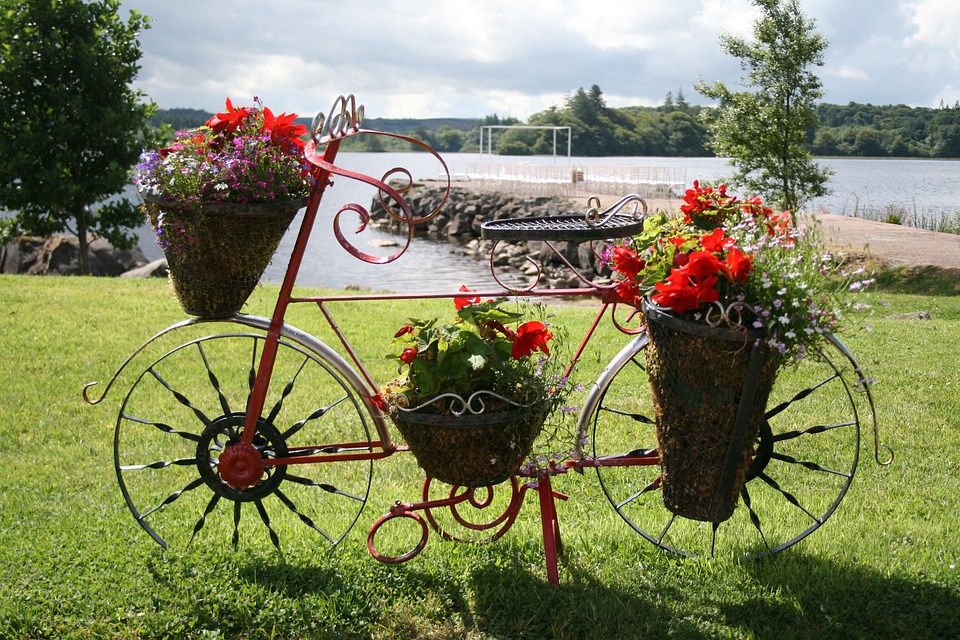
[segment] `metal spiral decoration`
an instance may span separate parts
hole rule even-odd
[[[315,115],[310,128],[311,138],[318,143],[344,138],[354,133],[359,133],[364,114],[364,105],[358,106],[354,94],[346,96],[341,95],[335,101],[326,117],[321,111]]]
[[[365,252],[347,238],[347,234],[343,229],[343,214],[349,212],[358,216],[361,221],[353,234],[359,234],[365,230],[371,218],[368,208],[358,203],[349,203],[340,208],[334,218],[333,229],[337,241],[348,253],[365,262],[375,264],[386,264],[394,261],[406,252],[413,238],[414,225],[429,220],[435,216],[446,201],[446,194],[432,211],[422,216],[415,216],[403,197],[413,185],[413,177],[407,169],[400,167],[391,168],[379,179],[342,168],[334,164],[337,149],[341,140],[357,134],[370,134],[396,138],[417,146],[430,153],[436,158],[447,177],[447,195],[450,188],[450,175],[446,164],[436,151],[421,141],[406,136],[361,128],[364,115],[364,105],[358,105],[354,95],[338,96],[327,116],[320,112],[314,117],[310,128],[311,140],[305,151],[308,162],[319,169],[322,181],[330,179],[321,172],[363,182],[376,188],[381,204],[388,215],[407,225],[407,238],[398,251],[388,256],[377,256]],[[399,188],[389,185],[388,180],[395,176],[402,176],[404,183]]]
[[[473,393],[466,399],[455,393],[443,393],[411,408],[409,397],[405,394],[397,394],[395,402],[397,409],[404,412],[416,412],[441,400],[449,400],[449,411],[455,416],[459,417],[466,414],[479,415],[484,413],[486,409],[485,397],[498,399],[519,408],[530,406],[521,404],[494,392],[485,390],[481,390]]]
[[[585,214],[585,223],[591,227],[602,227],[612,218],[616,215],[628,215],[633,219],[639,221],[646,217],[648,211],[645,199],[637,194],[628,194],[606,209],[602,209],[598,196],[590,196],[587,203],[588,208]],[[633,210],[627,213],[621,212],[626,206],[633,203]]]
[[[742,302],[733,302],[725,304],[719,301],[715,301],[708,308],[704,316],[704,320],[707,325],[713,327],[723,327],[733,329],[745,328],[743,313],[744,306]]]

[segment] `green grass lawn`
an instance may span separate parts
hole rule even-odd
[[[162,550],[135,522],[121,495],[112,461],[118,408],[135,375],[124,375],[101,405],[87,406],[80,394],[85,383],[97,379],[103,385],[128,355],[153,334],[184,317],[163,280],[0,276],[0,376],[4,400],[0,423],[0,638],[613,638],[948,638],[960,635],[960,407],[960,301],[954,283],[924,290],[928,295],[874,292],[871,331],[853,330],[841,337],[873,379],[882,439],[897,452],[892,467],[874,464],[871,432],[863,432],[858,473],[837,512],[820,529],[790,549],[761,561],[744,561],[728,554],[688,560],[663,552],[634,533],[606,502],[594,472],[557,476],[554,487],[570,496],[557,504],[566,552],[560,563],[560,589],[548,585],[536,502],[529,498],[516,523],[500,540],[488,545],[456,544],[434,535],[421,555],[403,565],[381,565],[366,550],[368,528],[398,500],[417,501],[421,479],[409,455],[397,455],[375,464],[368,503],[356,526],[333,551],[317,541],[306,527],[276,523],[284,551],[276,552],[255,515],[241,524],[238,548],[231,546],[232,523],[210,522],[187,549]],[[390,303],[371,309],[344,303],[341,319],[377,376],[389,376],[388,364],[377,357],[407,315],[425,315],[423,303]],[[293,308],[288,322],[326,339],[315,308]],[[245,312],[269,316],[276,287],[258,288]],[[588,308],[557,306],[557,322],[576,328],[591,316]],[[595,345],[609,358],[624,339],[606,329]],[[895,317],[920,310],[930,312],[929,322]],[[585,377],[597,371],[592,351],[583,367]]]

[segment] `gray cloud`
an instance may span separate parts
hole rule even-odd
[[[699,78],[737,84],[742,74],[737,61],[719,51],[718,37],[723,29],[747,35],[752,21],[748,0],[598,0],[577,3],[546,0],[465,2],[454,0],[387,1],[358,3],[300,0],[268,3],[245,0],[175,3],[168,0],[126,0],[122,9],[137,9],[154,19],[153,27],[140,35],[144,54],[138,85],[163,108],[188,107],[217,110],[227,95],[244,104],[256,93],[276,110],[308,114],[328,107],[339,93],[355,93],[373,117],[480,117],[493,113],[524,118],[561,101],[576,88],[599,84],[611,105],[660,104],[668,92],[682,91],[691,103],[703,101],[691,88]],[[829,102],[901,103],[928,106],[959,100],[960,14],[953,0],[806,0],[803,9],[830,43],[821,75]]]

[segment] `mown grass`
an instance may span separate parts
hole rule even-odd
[[[557,503],[566,551],[560,567],[561,587],[553,591],[547,583],[537,511],[529,500],[514,527],[495,543],[477,546],[443,542],[435,535],[419,557],[403,565],[381,565],[366,552],[366,531],[397,499],[416,501],[420,479],[408,456],[394,456],[375,465],[371,498],[356,527],[333,552],[295,528],[284,530],[284,553],[276,552],[265,537],[245,528],[236,551],[227,537],[201,535],[188,550],[163,551],[135,523],[121,497],[113,468],[113,428],[128,376],[99,407],[86,406],[79,393],[86,381],[107,379],[124,358],[148,337],[184,316],[161,281],[1,276],[0,281],[0,374],[4,399],[0,431],[0,638],[643,638],[647,637],[846,638],[953,638],[960,627],[960,535],[956,515],[960,485],[960,382],[960,300],[950,279],[925,289],[933,295],[875,292],[870,331],[853,330],[842,337],[874,380],[883,440],[896,450],[896,461],[885,469],[873,464],[870,433],[864,433],[859,471],[837,514],[811,536],[785,552],[756,563],[724,558],[686,560],[661,552],[632,532],[608,506],[592,473],[556,477],[555,487],[571,498]],[[341,319],[379,376],[390,374],[386,364],[375,357],[405,316],[425,313],[422,303],[390,303],[373,312],[363,305],[344,304]],[[296,307],[289,322],[323,336],[317,311]],[[269,316],[275,287],[259,288],[245,311]],[[590,315],[588,309],[557,307],[558,321],[577,327]],[[609,357],[622,340],[609,330],[596,344]],[[931,321],[897,319],[920,309],[929,312]]]

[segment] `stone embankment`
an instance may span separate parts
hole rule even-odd
[[[47,238],[23,236],[0,248],[0,273],[35,275],[76,275],[80,273],[80,263],[79,240],[74,236],[57,235]],[[138,246],[130,250],[117,250],[104,237],[90,240],[89,247],[89,275],[131,277],[166,276],[166,263],[162,260],[150,264]]]
[[[457,245],[468,255],[480,260],[488,260],[493,241],[481,239],[481,224],[486,221],[510,218],[584,214],[585,210],[581,205],[562,197],[544,196],[528,196],[497,192],[483,192],[461,186],[453,186],[446,201],[435,216],[415,227],[415,235],[448,240]],[[495,264],[507,273],[521,272],[528,276],[536,276],[538,268],[526,258],[532,258],[542,269],[543,284],[555,288],[578,287],[581,283],[553,250],[544,241],[532,241],[518,244],[501,242],[496,249]],[[597,278],[600,267],[600,258],[593,252],[602,248],[597,242],[592,250],[589,242],[556,241],[549,243],[587,279]],[[427,216],[441,202],[446,184],[437,182],[415,183],[405,198],[416,217]],[[374,227],[398,234],[406,234],[406,224],[390,217],[376,197],[370,211]]]

